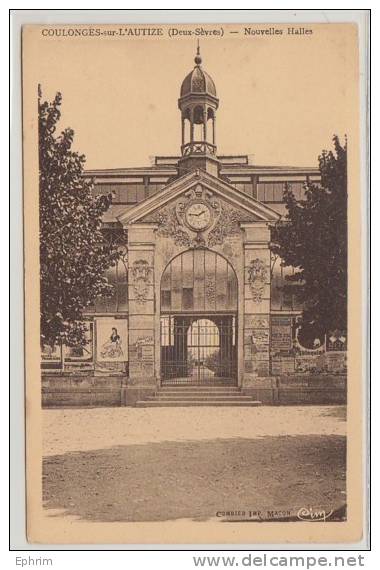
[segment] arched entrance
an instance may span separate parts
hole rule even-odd
[[[161,281],[161,380],[163,385],[202,385],[235,384],[237,375],[237,316],[238,286],[235,272],[227,260],[215,252],[204,249],[193,249],[185,252],[174,258],[165,269]]]

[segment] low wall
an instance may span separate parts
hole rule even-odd
[[[124,405],[125,397],[125,377],[121,377],[77,375],[42,375],[42,407],[49,407],[94,406],[119,406]]]
[[[42,407],[84,407],[107,406],[135,406],[136,402],[154,394],[155,386],[142,386],[128,385],[128,380],[126,376],[103,376],[71,375],[42,375]],[[345,375],[317,374],[319,375],[289,375],[274,377],[261,377],[250,380],[249,385],[242,388],[243,393],[250,396],[266,405],[299,405],[312,404],[316,405],[331,404],[345,404],[347,400]]]
[[[126,406],[134,406],[136,402],[154,394],[156,387],[148,386],[141,386],[127,385],[128,380],[126,376],[100,376],[78,375],[65,374],[67,375],[42,375],[42,407],[65,407]]]
[[[337,374],[299,375],[296,374],[273,377],[258,378],[250,382],[249,386],[245,386],[241,389],[244,394],[249,395],[267,405],[320,405],[347,404],[347,382],[346,375],[342,374]]]

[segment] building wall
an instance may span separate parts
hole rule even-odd
[[[270,372],[270,349],[269,345],[270,329],[270,272],[269,229],[266,223],[259,222],[244,223],[238,231],[231,228],[231,233],[227,231],[220,243],[213,244],[209,249],[225,257],[235,271],[238,284],[238,348],[237,352],[238,372],[238,382],[241,386],[251,383],[257,376],[268,376]],[[130,382],[134,385],[152,385],[160,381],[160,334],[161,300],[160,287],[162,275],[168,263],[179,254],[188,250],[189,246],[181,242],[177,235],[161,231],[154,222],[129,226],[130,274],[129,297],[129,328],[129,366]],[[133,266],[143,265],[148,269],[144,288],[142,276],[137,277]],[[135,347],[139,341],[151,345],[151,350],[146,349],[143,358]],[[137,302],[135,297],[139,278],[142,294]]]
[[[44,403],[49,406],[56,400],[48,394],[55,393],[59,402],[70,402],[69,390],[78,392],[77,402],[92,402],[95,406],[103,402],[113,405],[133,404],[139,398],[153,393],[160,384],[161,356],[160,322],[161,316],[161,278],[166,267],[175,257],[193,247],[170,221],[167,206],[139,224],[131,224],[125,228],[128,232],[128,275],[125,266],[108,271],[108,278],[115,286],[115,295],[109,299],[99,299],[86,314],[89,324],[89,350],[80,354],[75,349],[63,350],[65,358],[64,369],[60,368],[63,352],[58,348],[45,356]],[[238,286],[237,333],[237,383],[246,393],[260,394],[260,399],[269,403],[301,403],[304,397],[316,403],[324,401],[329,380],[338,400],[342,400],[346,363],[345,343],[337,339],[333,347],[326,338],[323,346],[312,349],[303,347],[294,339],[295,322],[302,309],[296,298],[289,298],[280,289],[290,268],[282,268],[280,260],[273,260],[269,249],[270,229],[266,223],[239,217],[238,212],[226,207],[223,221],[213,239],[207,237],[205,247],[226,259],[235,272]],[[162,190],[176,175],[176,156],[170,164],[163,164],[135,173],[124,171],[119,174],[96,173],[95,194],[112,192],[114,204],[104,219],[107,227],[121,227],[117,219],[112,218]],[[318,184],[319,176],[316,170],[297,174],[280,169],[276,174],[253,169],[242,157],[240,166],[229,157],[222,166],[220,176],[237,190],[267,204],[281,214],[285,213],[282,195],[285,184],[290,183],[298,199],[302,199],[306,179]],[[111,362],[107,361],[107,344],[113,327],[122,338],[122,352]],[[316,378],[325,378],[326,382],[318,383]],[[303,379],[308,378],[308,386]]]

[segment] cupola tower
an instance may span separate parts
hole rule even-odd
[[[194,68],[185,78],[182,83],[178,105],[181,112],[181,131],[182,135],[181,148],[181,158],[179,162],[179,170],[181,174],[200,168],[216,176],[218,175],[218,162],[216,154],[216,113],[219,103],[214,82],[201,66],[202,60],[198,43],[197,52],[194,60],[195,64]]]

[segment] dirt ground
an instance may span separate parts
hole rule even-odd
[[[43,492],[45,509],[89,521],[160,521],[180,519],[213,520],[226,511],[237,513],[261,512],[293,513],[302,508],[324,508],[328,511],[344,508],[346,487],[345,476],[346,440],[345,408],[341,406],[306,406],[302,407],[220,408],[113,408],[44,410],[44,435]]]

